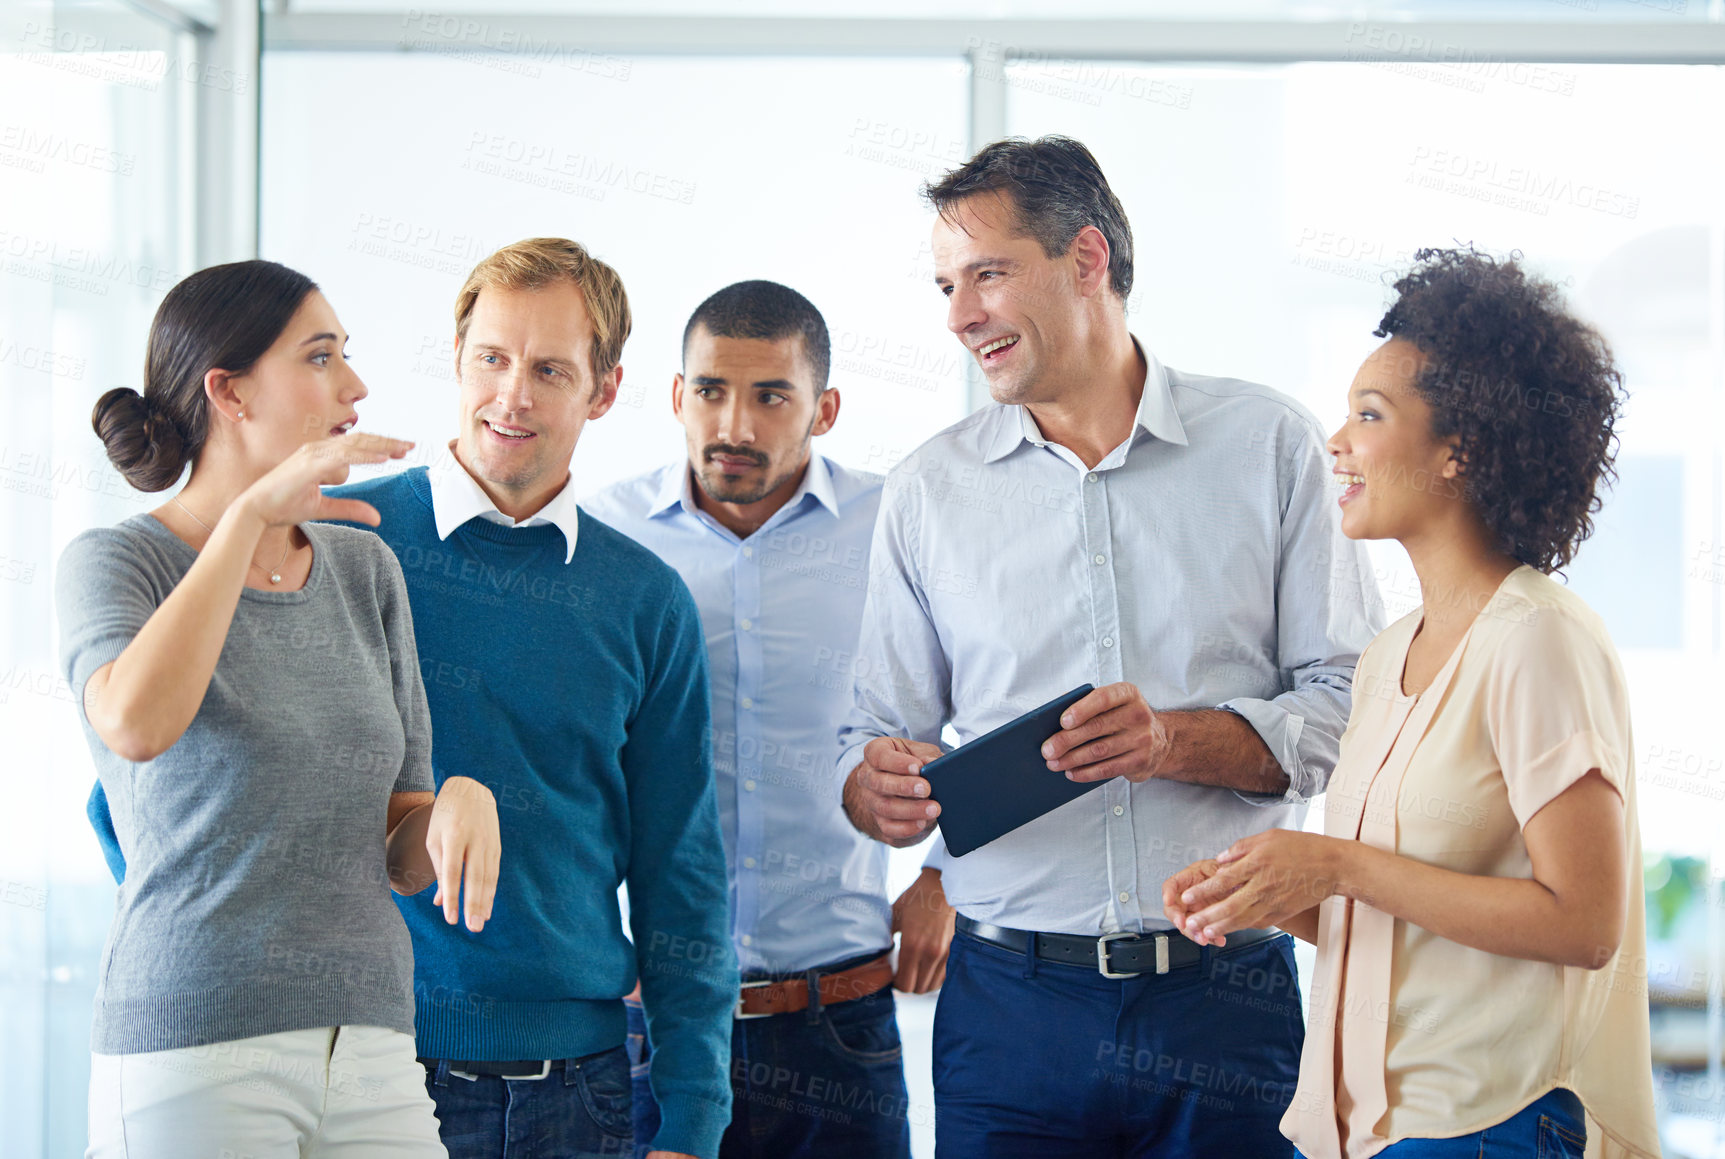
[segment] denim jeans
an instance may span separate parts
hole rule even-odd
[[[937,1157],[944,1159],[1285,1159],[1295,1152],[1278,1127],[1296,1085],[1304,1032],[1291,940],[1286,935],[1234,949],[1208,949],[1193,965],[1121,980],[1105,978],[1095,969],[1042,961],[959,933],[953,940],[933,1030]]]
[[[626,1048],[622,1046],[567,1062],[541,1079],[511,1079],[489,1076],[465,1078],[452,1072],[447,1060],[426,1065],[426,1088],[435,1103],[442,1141],[453,1159],[626,1159],[632,1152],[630,1065]]]
[[[733,1024],[731,1074],[734,1114],[721,1142],[720,1159],[909,1159],[908,1099],[893,994],[889,986],[867,997],[812,1010],[737,1021]],[[630,1049],[638,1055],[634,1076],[636,1158],[645,1158],[660,1121],[650,1088],[651,1050],[640,1005],[628,1003]]]
[[[1491,1127],[1462,1136],[1438,1139],[1405,1139],[1390,1145],[1378,1154],[1389,1159],[1582,1159],[1586,1141],[1584,1113],[1578,1098],[1568,1090],[1557,1087],[1515,1115]]]

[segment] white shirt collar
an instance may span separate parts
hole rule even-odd
[[[507,527],[522,528],[549,524],[559,528],[566,541],[566,564],[572,560],[577,541],[579,512],[572,486],[568,483],[536,513],[518,521],[502,513],[454,455],[452,442],[449,454],[430,466],[428,474],[436,532],[440,540],[445,540],[459,527],[476,517]]]
[[[1146,379],[1134,421],[1134,438],[1141,429],[1159,440],[1179,445],[1188,445],[1188,439],[1173,402],[1171,385],[1166,367],[1133,336],[1133,344],[1145,358],[1147,368]],[[984,461],[992,463],[1024,444],[1043,445],[1044,437],[1027,407],[1020,405],[1003,406],[990,445],[985,448]]]

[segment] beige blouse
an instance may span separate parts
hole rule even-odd
[[[1595,767],[1624,797],[1630,883],[1626,926],[1618,953],[1597,971],[1512,958],[1462,946],[1364,904],[1333,896],[1321,904],[1317,961],[1299,1083],[1281,1129],[1309,1159],[1362,1159],[1405,1137],[1457,1137],[1499,1123],[1556,1086],[1574,1091],[1586,1107],[1590,1157],[1659,1156],[1651,1076],[1642,876],[1628,702],[1620,663],[1598,616],[1564,586],[1525,565],[1507,577],[1428,688],[1416,697],[1401,694],[1401,675],[1421,614],[1418,610],[1389,627],[1364,651],[1355,674],[1351,716],[1326,799],[1326,832],[1466,874],[1530,878],[1531,865],[1521,830],[1534,813]]]

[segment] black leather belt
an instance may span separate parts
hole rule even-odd
[[[480,1077],[498,1077],[510,1080],[537,1080],[546,1078],[553,1069],[564,1069],[566,1061],[574,1063],[578,1060],[549,1060],[487,1061],[449,1060],[450,1074],[460,1078],[473,1079]],[[435,1069],[440,1060],[421,1057],[418,1061],[429,1069]]]
[[[1174,931],[1140,934],[1117,932],[1093,937],[1052,933],[1034,933],[975,921],[960,914],[956,919],[956,931],[1019,954],[1025,953],[1030,938],[1035,937],[1036,957],[1041,960],[1096,969],[1103,977],[1118,979],[1148,974],[1162,974],[1199,963],[1203,947]],[[1213,948],[1213,952],[1226,953],[1282,935],[1277,929],[1243,929],[1226,934],[1227,946]]]

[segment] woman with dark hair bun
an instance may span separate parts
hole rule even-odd
[[[1327,792],[1324,835],[1270,829],[1185,869],[1164,884],[1167,917],[1198,943],[1222,946],[1231,930],[1276,924],[1319,947],[1300,1079],[1281,1129],[1311,1159],[1448,1156],[1559,1157],[1657,1157],[1645,973],[1644,906],[1628,698],[1618,657],[1598,615],[1549,573],[1573,559],[1612,474],[1621,378],[1600,335],[1565,311],[1555,286],[1527,275],[1520,263],[1465,250],[1421,250],[1376,333],[1389,339],[1366,359],[1352,385],[1348,420],[1331,438],[1345,535],[1402,542],[1419,577],[1424,605],[1380,634],[1358,660],[1351,717]]]
[[[57,580],[63,671],[81,699],[83,723],[126,866],[101,967],[94,1022],[88,1156],[144,1159],[223,1154],[415,1159],[445,1155],[414,1047],[411,942],[389,890],[411,895],[433,881],[446,919],[478,931],[489,914],[499,855],[495,802],[480,783],[452,776],[433,797],[428,713],[400,564],[371,532],[316,521],[379,522],[370,504],[324,496],[320,486],[345,482],[351,465],[400,459],[413,444],[352,430],[366,389],[346,363],[344,331],[316,285],[275,262],[249,261],[200,270],[167,293],[151,327],[143,393],[120,387],[99,399],[91,421],[117,468],[140,490],[166,490],[191,468],[185,487],[153,512],[77,536],[62,555]]]

